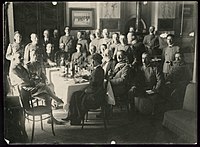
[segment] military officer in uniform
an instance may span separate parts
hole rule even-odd
[[[24,55],[24,64],[26,68],[27,64],[37,61],[38,62],[42,65],[40,66],[44,66],[44,62],[43,59],[45,59],[45,51],[43,47],[42,49],[42,47],[38,45],[38,38],[37,34],[33,33],[30,35],[31,39],[32,42],[26,45]],[[46,73],[45,69],[44,71],[42,72]],[[42,68],[44,69],[46,68]]]
[[[167,42],[168,46],[167,47],[163,49],[162,56],[164,62],[163,64],[163,68],[164,78],[166,79],[172,66],[172,61],[176,60],[175,59],[175,54],[176,52],[180,52],[180,48],[179,46],[175,46],[174,43],[174,35],[170,34],[168,34],[167,37]]]
[[[145,46],[149,54],[152,56],[156,55],[156,53],[159,47],[159,41],[158,37],[154,34],[155,28],[154,26],[150,26],[149,30],[149,34],[144,37],[143,43]]]
[[[75,52],[74,49],[75,48],[74,43],[74,36],[71,36],[70,33],[70,29],[67,25],[65,28],[65,35],[61,36],[59,42],[59,44],[64,43],[65,47],[65,52],[69,52],[70,54],[70,56]]]
[[[88,45],[87,40],[82,38],[82,33],[83,32],[79,31],[77,33],[77,39],[76,44],[79,44],[77,43],[82,44],[82,52],[86,53],[88,56],[89,49]]]
[[[7,50],[6,55],[6,59],[8,60],[12,60],[13,53],[14,54],[18,52],[20,52],[20,53],[23,57],[24,51],[24,45],[20,42],[22,41],[22,37],[20,33],[17,31],[14,33],[14,42],[9,44]]]

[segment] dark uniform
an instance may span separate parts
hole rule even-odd
[[[157,51],[159,47],[159,40],[157,36],[153,34],[152,35],[148,34],[150,35],[146,35],[143,40],[143,43],[147,49],[148,53],[152,56],[156,55],[157,53]]]
[[[104,72],[101,66],[97,66],[91,74],[91,76],[89,80],[89,85],[86,89],[85,91],[78,91],[74,93],[73,94],[70,102],[68,114],[68,119],[71,120],[71,124],[80,124],[83,117],[85,113],[88,109],[97,109],[101,104],[103,100],[105,91],[104,90],[103,86],[104,82]]]
[[[87,40],[80,38],[82,39],[77,40],[76,43],[77,45],[78,43],[82,45],[81,51],[87,54],[88,54],[89,50],[88,44]]]

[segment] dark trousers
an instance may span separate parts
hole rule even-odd
[[[83,103],[82,101],[85,93],[82,91],[78,91],[74,93],[73,94],[70,102],[68,114],[68,118],[72,121],[79,121],[83,118],[86,111],[84,108],[82,103]]]

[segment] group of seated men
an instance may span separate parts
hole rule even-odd
[[[147,96],[146,90],[152,90],[155,94],[157,98],[162,94],[166,92],[165,85],[172,85],[175,87],[169,86],[168,90],[174,91],[177,87],[178,82],[183,81],[187,84],[190,80],[187,69],[183,59],[183,55],[180,51],[179,47],[174,45],[173,38],[174,36],[170,34],[167,37],[167,42],[168,46],[162,50],[162,59],[161,66],[155,66],[152,62],[152,56],[156,54],[157,48],[156,38],[153,33],[155,28],[150,26],[150,34],[145,37],[142,43],[133,32],[129,32],[127,36],[113,32],[112,39],[110,38],[107,28],[102,31],[103,38],[100,37],[100,30],[96,30],[95,33],[90,35],[90,43],[82,37],[81,31],[78,31],[76,41],[70,34],[70,28],[65,26],[65,35],[60,37],[59,42],[59,47],[56,51],[52,48],[57,46],[52,43],[48,42],[51,39],[46,39],[50,36],[46,35],[48,31],[44,30],[44,41],[47,44],[43,44],[44,48],[40,47],[37,34],[31,33],[31,43],[27,44],[25,49],[21,42],[22,38],[19,32],[16,32],[14,36],[14,43],[10,43],[6,54],[6,58],[11,61],[9,74],[12,86],[21,84],[25,89],[30,91],[34,94],[46,93],[50,97],[59,103],[57,104],[63,103],[61,99],[57,97],[45,75],[45,68],[48,66],[54,66],[69,65],[69,63],[73,70],[76,67],[90,71],[92,75],[96,69],[95,66],[94,61],[97,57],[98,64],[97,65],[102,67],[105,79],[107,79],[111,84],[113,91],[115,97],[120,97],[126,99],[130,99],[134,104],[134,96]],[[89,78],[92,86],[96,86],[96,81],[91,77]],[[46,103],[50,105],[48,98]],[[123,96],[128,93],[127,97]]]

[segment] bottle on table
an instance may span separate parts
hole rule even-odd
[[[60,69],[61,73],[65,73],[65,63],[64,58],[61,58],[60,65]]]

